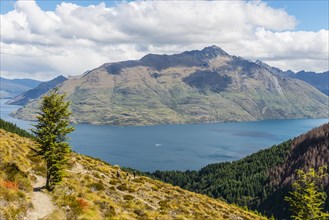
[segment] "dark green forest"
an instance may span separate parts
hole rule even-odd
[[[240,206],[246,206],[250,208],[257,208],[261,201],[267,198],[267,195],[270,194],[272,189],[268,187],[262,187],[267,184],[268,178],[268,172],[269,168],[273,167],[283,162],[289,150],[291,143],[291,139],[281,144],[248,156],[246,158],[236,161],[211,164],[203,168],[199,171],[157,171],[153,173],[147,173],[151,176],[161,180],[181,187],[192,191],[208,195],[216,198],[220,198],[230,203],[234,203]]]
[[[288,203],[284,201],[284,197],[291,191],[291,184],[294,179],[294,172],[298,169],[307,170],[311,168],[317,168],[328,164],[329,152],[329,124],[327,123],[300,136],[269,148],[258,152],[237,161],[211,164],[198,171],[156,171],[153,173],[146,173],[151,177],[176,185],[188,190],[208,195],[212,197],[217,198],[254,210],[261,212],[269,217],[273,215],[278,219],[289,219],[291,215]],[[329,190],[328,178],[323,181],[323,188],[328,194]],[[329,201],[327,198],[326,211],[329,211]]]
[[[22,129],[17,126],[17,125],[10,122],[8,122],[0,118],[0,129],[2,129],[9,132],[15,133],[23,137],[32,138],[34,138],[34,136],[30,133],[25,130]]]

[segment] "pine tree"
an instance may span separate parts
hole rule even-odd
[[[297,170],[297,180],[292,184],[294,191],[290,192],[290,197],[285,197],[285,200],[289,202],[291,210],[293,214],[291,219],[300,220],[320,219],[324,220],[329,219],[329,214],[324,212],[323,211],[324,204],[326,199],[326,193],[320,191],[321,180],[327,175],[326,170],[326,166],[319,168],[318,173],[312,168],[306,173],[302,170]]]
[[[64,170],[68,160],[68,154],[71,150],[69,144],[68,145],[66,135],[75,129],[71,126],[70,127],[69,117],[72,113],[68,110],[69,102],[64,102],[65,95],[58,94],[58,90],[54,90],[48,95],[44,96],[41,104],[40,111],[37,116],[38,122],[32,130],[36,137],[37,142],[39,143],[39,147],[37,151],[38,155],[41,155],[45,159],[47,168],[47,176],[46,187],[48,190],[52,190],[56,184],[60,183],[64,175]]]

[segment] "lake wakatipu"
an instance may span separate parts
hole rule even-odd
[[[70,143],[74,151],[107,161],[112,164],[138,169],[142,171],[169,170],[195,170],[211,163],[236,160],[244,157],[261,149],[267,148],[299,135],[313,128],[328,122],[328,118],[322,119],[300,119],[278,120],[269,120],[249,122],[238,122],[222,123],[200,124],[166,125],[132,127],[100,126],[85,124],[73,124],[76,130],[70,134]],[[20,127],[26,129],[30,129],[33,122],[24,121],[10,117],[9,113],[16,110],[21,106],[5,105],[6,99],[1,99],[1,118],[16,124]]]

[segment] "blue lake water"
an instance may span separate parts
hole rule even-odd
[[[306,132],[311,129],[320,125],[328,122],[328,118],[322,119],[304,119],[282,120],[269,120],[250,122],[239,122],[203,124],[168,125],[133,127],[99,126],[84,124],[78,124],[73,126],[77,129],[70,135],[70,143],[73,149],[77,152],[99,158],[112,164],[138,169],[143,171],[166,170],[177,170],[198,169],[210,163],[237,160],[257,151],[282,142]],[[16,110],[19,106],[4,105],[6,100],[1,99],[1,118],[8,121],[12,122],[25,129],[31,128],[31,122],[15,119],[9,116],[9,113]]]

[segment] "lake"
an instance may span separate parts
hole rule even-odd
[[[73,126],[77,129],[70,136],[70,143],[74,151],[94,157],[99,158],[112,164],[138,169],[144,171],[167,170],[193,170],[198,169],[210,163],[237,160],[257,151],[282,142],[306,132],[311,129],[320,125],[328,122],[328,118],[322,119],[303,119],[281,120],[269,120],[250,122],[238,122],[202,124],[166,125],[152,126],[130,127],[100,126],[84,124],[78,124]],[[9,113],[21,107],[4,104],[7,100],[1,98],[1,118],[16,124],[25,129],[31,128],[31,122],[15,119],[9,116]]]

